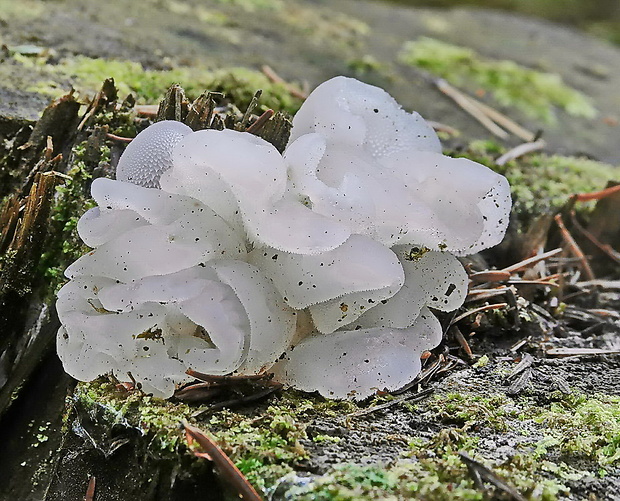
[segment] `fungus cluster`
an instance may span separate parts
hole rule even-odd
[[[278,382],[333,398],[364,398],[381,389],[395,389],[411,381],[420,370],[420,353],[439,344],[442,330],[432,310],[451,311],[462,305],[467,288],[467,275],[456,257],[496,245],[502,238],[508,222],[511,196],[506,178],[475,162],[443,156],[437,135],[418,114],[405,112],[384,90],[339,76],[318,86],[294,117],[290,141],[283,156],[269,143],[248,133],[225,130],[194,131],[179,122],[163,121],[150,126],[129,145],[120,160],[115,180],[96,178],[91,191],[98,206],[83,215],[77,228],[81,238],[94,249],[65,270],[70,281],[58,293],[57,308],[62,325],[57,338],[58,352],[68,374],[85,382],[110,371],[123,381],[130,372],[147,393],[169,398],[177,385],[187,380],[187,368],[214,375],[274,372]]]

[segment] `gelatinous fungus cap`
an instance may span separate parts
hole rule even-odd
[[[283,156],[269,143],[246,132],[210,130],[193,131],[179,122],[163,121],[149,127],[128,146],[119,163],[116,180],[95,179],[91,192],[98,206],[82,216],[77,229],[83,241],[94,249],[65,270],[70,281],[59,291],[57,307],[62,326],[58,334],[58,352],[68,374],[85,381],[111,371],[121,380],[130,372],[148,393],[169,398],[177,385],[187,380],[186,369],[213,374],[273,372],[278,382],[333,398],[364,398],[379,390],[400,388],[420,372],[420,355],[441,341],[441,327],[432,310],[451,311],[461,306],[467,291],[467,275],[456,257],[499,244],[507,227],[511,201],[507,179],[478,163],[443,156],[437,136],[418,114],[405,112],[385,91],[349,78],[337,77],[317,87],[294,118],[290,141]]]

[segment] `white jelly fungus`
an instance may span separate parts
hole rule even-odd
[[[169,398],[177,385],[187,380],[186,369],[213,374],[273,372],[278,382],[333,398],[364,398],[379,390],[393,390],[411,381],[420,370],[420,354],[441,342],[441,327],[432,310],[451,311],[462,305],[467,289],[467,275],[455,255],[469,254],[499,243],[505,231],[511,206],[507,179],[472,161],[443,156],[437,136],[418,114],[405,112],[384,90],[339,76],[322,84],[312,93],[294,118],[291,138],[284,155],[259,137],[231,130],[192,130],[179,122],[163,121],[146,128],[127,148],[118,165],[117,180],[95,179],[91,192],[98,206],[84,214],[78,224],[79,235],[93,250],[67,268],[69,281],[58,294],[57,307],[62,326],[58,334],[58,353],[68,373],[83,381],[111,372],[124,381],[129,371],[147,393]]]

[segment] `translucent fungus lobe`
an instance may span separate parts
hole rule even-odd
[[[337,77],[318,86],[295,116],[288,146],[283,156],[267,141],[244,132],[210,130],[194,131],[179,122],[163,121],[146,128],[127,148],[119,162],[116,180],[95,179],[91,192],[98,206],[84,214],[77,225],[80,236],[93,249],[65,270],[70,281],[58,293],[57,309],[62,326],[57,337],[58,353],[68,373],[84,381],[110,371],[123,380],[129,371],[148,393],[167,398],[187,379],[186,369],[213,374],[274,372],[278,382],[333,398],[364,398],[379,390],[395,390],[412,380],[420,371],[420,355],[441,341],[441,327],[432,310],[451,311],[461,306],[467,291],[467,275],[455,255],[469,254],[499,243],[506,229],[510,207],[510,189],[504,177],[475,162],[443,156],[437,136],[418,114],[405,112],[385,91],[349,78]]]

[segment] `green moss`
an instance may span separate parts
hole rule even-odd
[[[549,123],[556,122],[554,107],[560,107],[570,115],[588,118],[596,117],[596,111],[588,97],[565,84],[559,75],[532,70],[512,61],[486,59],[471,49],[446,43],[435,39],[423,37],[415,41],[409,41],[404,44],[398,58],[401,62],[427,70],[457,86],[464,86],[474,91],[478,87],[491,93],[498,103],[504,106],[515,106],[531,117],[541,119]]]
[[[564,456],[584,457],[597,462],[602,466],[620,463],[620,396],[594,395],[589,397],[582,394],[559,394],[557,402],[553,402],[546,408],[537,409],[533,407],[531,411],[531,417],[534,421],[548,430],[547,436],[536,444],[538,452],[543,454],[551,450],[556,450]]]
[[[144,395],[138,392],[128,392],[117,389],[110,381],[100,379],[89,383],[79,383],[73,395],[75,402],[102,421],[110,425],[120,425],[139,429],[146,436],[149,443],[149,448],[156,452],[177,452],[180,444],[185,442],[179,426],[183,419],[188,419],[195,410],[184,404],[174,403]]]
[[[76,161],[67,173],[66,182],[56,188],[55,203],[51,210],[51,239],[41,258],[39,266],[40,272],[48,284],[47,291],[53,296],[64,282],[64,271],[68,265],[90,250],[81,240],[77,233],[77,224],[80,217],[84,212],[95,205],[84,188],[90,184],[91,175],[82,159],[85,149],[83,144],[76,147],[73,151]],[[109,155],[109,148],[104,148],[103,155]]]
[[[489,364],[489,359],[488,355],[484,354],[486,355],[481,356],[478,360],[472,367],[476,368],[480,368],[485,367]]]
[[[98,59],[81,56],[65,59],[54,65],[47,64],[48,54],[44,52],[39,56],[27,56],[16,52],[0,66],[0,77],[4,77],[25,90],[51,96],[58,97],[72,86],[85,96],[93,96],[100,88],[101,82],[110,77],[114,78],[120,96],[133,95],[138,103],[158,103],[169,87],[176,83],[181,84],[189,98],[193,99],[206,90],[220,92],[240,109],[245,110],[257,90],[262,89],[260,104],[263,109],[271,108],[275,110],[294,114],[301,105],[301,100],[291,95],[289,88],[286,84],[272,82],[261,72],[245,68],[225,68],[212,71],[202,68],[182,66],[166,70],[146,69],[138,62],[109,59]]]
[[[566,483],[578,480],[593,473],[576,470],[558,457],[574,464],[575,459],[586,458],[604,466],[617,463],[620,459],[620,397],[557,394],[554,401],[545,405],[528,398],[514,400],[502,395],[483,396],[473,392],[453,393],[436,396],[429,401],[415,405],[414,411],[427,423],[441,422],[461,426],[443,428],[428,439],[417,437],[411,441],[409,451],[403,454],[404,458],[388,465],[369,465],[343,464],[305,482],[293,481],[284,494],[290,498],[302,501],[328,500],[351,501],[413,499],[454,500],[487,500],[493,491],[485,492],[477,488],[459,452],[464,452],[489,468],[501,479],[524,496],[547,501],[557,500],[571,493]],[[491,460],[486,459],[480,437],[507,436],[512,432],[523,430],[529,423],[534,427],[532,434],[523,434],[512,455],[506,458]]]
[[[506,431],[508,427],[506,417],[512,414],[513,410],[505,410],[512,402],[504,395],[474,395],[462,393],[447,393],[449,394],[434,396],[426,407],[433,415],[445,423],[459,425],[463,431],[485,427],[501,432]]]
[[[358,76],[363,76],[374,73],[381,74],[386,74],[387,70],[386,65],[379,61],[374,56],[367,54],[360,57],[349,59],[347,63],[348,68],[354,72]]]
[[[450,500],[455,499],[484,500],[489,496],[476,487],[468,470],[458,452],[463,451],[489,468],[504,481],[527,497],[536,492],[536,499],[552,501],[570,493],[566,483],[593,474],[574,469],[570,464],[586,458],[605,468],[620,461],[620,397],[556,394],[551,402],[544,404],[529,398],[514,399],[501,395],[482,396],[473,392],[451,392],[414,405],[413,412],[427,423],[443,423],[443,427],[427,438],[412,437],[409,449],[396,461],[387,465],[377,464],[367,466],[345,463],[330,469],[322,475],[299,482],[299,466],[309,455],[301,443],[307,439],[306,426],[317,417],[331,416],[341,419],[358,407],[349,402],[328,401],[291,391],[271,399],[268,405],[240,411],[222,410],[201,420],[191,416],[203,408],[119,391],[109,382],[101,380],[91,383],[79,383],[74,397],[80,404],[101,416],[108,423],[137,428],[146,436],[154,453],[163,454],[184,452],[184,439],[178,427],[181,419],[187,419],[211,434],[256,488],[271,493],[276,486],[290,498],[302,501],[331,500],[350,501],[412,499]],[[519,441],[510,457],[489,460],[482,438],[504,437],[525,429],[530,430]],[[332,442],[334,437],[316,436],[314,443]]]
[[[135,96],[138,102],[157,103],[172,84],[181,83],[189,98],[194,98],[206,90],[221,92],[241,109],[246,109],[257,89],[262,89],[261,105],[281,111],[293,113],[302,105],[300,100],[292,96],[285,85],[271,82],[260,72],[244,68],[231,68],[214,71],[188,67],[180,67],[167,70],[154,70],[144,69],[139,63],[127,61],[95,59],[79,56],[57,65],[57,73],[73,79],[77,88],[91,93],[99,88],[101,82],[109,77],[113,78],[121,96],[131,93]]]
[[[312,439],[315,443],[340,443],[343,439],[340,437],[328,435],[318,434],[319,435],[315,435]]]
[[[479,162],[506,176],[510,184],[513,197],[513,211],[522,220],[547,212],[555,210],[563,206],[573,194],[600,190],[604,188],[610,180],[620,180],[620,168],[611,165],[581,157],[550,155],[543,153],[533,153],[508,162],[502,166],[497,166],[494,160],[507,150],[493,141],[474,141],[460,155]],[[577,208],[582,210],[591,206],[583,203]]]
[[[41,272],[49,284],[49,292],[55,294],[64,281],[64,271],[67,266],[90,249],[83,244],[77,233],[77,223],[81,214],[95,205],[83,192],[84,185],[91,176],[84,168],[83,164],[76,164],[68,173],[69,178],[65,184],[57,187],[56,203],[52,209],[51,219],[53,228],[59,231],[52,233],[53,245],[48,246],[41,258],[40,265]]]
[[[70,87],[69,82],[59,78],[52,66],[46,64],[47,56],[42,55],[27,56],[14,51],[10,56],[3,59],[0,65],[0,82],[10,82],[12,88],[35,92],[55,97],[59,97],[63,94],[63,90],[68,91]]]
[[[348,49],[358,47],[360,43],[371,31],[370,25],[361,20],[346,14],[314,6],[310,8],[290,3],[286,8],[281,10],[278,17],[281,22],[307,38],[307,40],[317,45],[325,45],[332,48],[337,47],[343,49]]]
[[[284,6],[283,0],[215,0],[216,3],[223,5],[229,5],[240,8],[248,12],[253,12],[257,10],[275,10],[279,9]]]
[[[16,2],[13,0],[0,0],[0,20],[8,23],[13,20],[31,20],[40,17],[43,13],[45,9],[45,2],[38,0],[20,0],[20,2]]]
[[[301,501],[349,501],[419,499],[443,501],[462,500],[481,500],[488,499],[487,495],[476,487],[464,462],[453,449],[433,450],[428,448],[428,443],[420,447],[414,447],[410,453],[410,460],[400,460],[389,466],[378,465],[368,466],[349,464],[338,465],[328,473],[303,485],[291,487],[286,492],[287,498]],[[536,499],[551,501],[558,499],[558,494],[568,494],[568,488],[562,483],[544,477],[550,470],[557,471],[557,467],[550,463],[531,461],[520,455],[515,456],[506,461],[495,464],[490,464],[478,455],[476,459],[488,464],[500,478],[519,491],[526,494],[532,493],[536,488],[538,495]],[[473,454],[472,450],[466,452]]]
[[[294,114],[302,104],[302,100],[291,95],[287,87],[283,84],[270,82],[263,73],[245,68],[233,68],[218,70],[208,74],[211,78],[206,78],[202,88],[214,91],[221,92],[228,98],[240,109],[245,110],[250,103],[257,89],[263,90],[260,99],[260,103],[263,109],[269,108],[290,114]]]
[[[620,397],[605,395],[588,396],[580,393],[553,393],[551,402],[544,405],[531,398],[514,400],[504,395],[485,396],[467,392],[455,392],[436,396],[423,406],[416,405],[413,412],[423,412],[430,422],[438,418],[444,424],[461,426],[457,429],[444,430],[438,434],[438,438],[447,433],[471,437],[484,429],[496,432],[517,432],[528,428],[534,432],[530,441],[524,441],[520,447],[533,452],[535,458],[560,457],[570,460],[585,458],[602,466],[620,463]],[[450,440],[456,440],[452,435]]]
[[[184,419],[208,432],[255,487],[265,491],[273,487],[277,481],[301,461],[307,458],[307,454],[300,441],[306,438],[306,424],[314,417],[331,413],[343,414],[354,408],[354,404],[311,399],[292,390],[275,399],[265,408],[256,408],[250,411],[234,412],[230,410],[222,410],[201,419],[192,417],[198,412],[207,408],[203,406],[192,406],[146,396],[138,392],[129,393],[119,390],[107,380],[100,379],[90,383],[79,383],[74,393],[74,401],[104,423],[139,429],[146,438],[152,451],[157,454],[177,454],[185,449],[185,440],[178,425]]]

